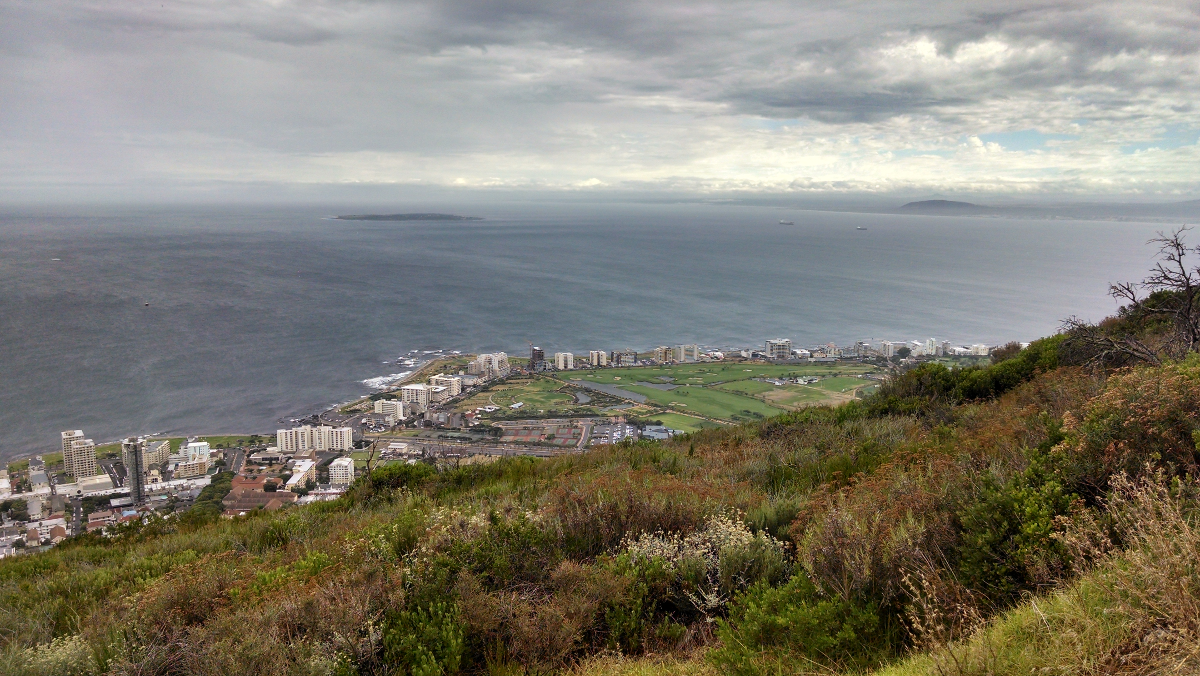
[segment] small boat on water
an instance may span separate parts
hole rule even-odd
[[[864,231],[868,229],[867,228],[862,226],[858,226],[857,225],[856,230]]]
[[[779,220],[779,224],[784,225],[794,225],[796,224],[792,221]]]

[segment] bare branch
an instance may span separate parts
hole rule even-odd
[[[1092,367],[1119,367],[1135,363],[1162,364],[1157,351],[1136,338],[1129,336],[1112,336],[1105,332],[1101,328],[1083,321],[1074,316],[1063,322],[1062,331],[1068,335],[1063,347],[1064,361]]]

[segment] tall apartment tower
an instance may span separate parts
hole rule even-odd
[[[765,349],[768,359],[775,360],[787,360],[792,358],[792,343],[790,339],[773,339],[765,341]]]
[[[95,476],[97,472],[95,445],[91,439],[85,439],[82,430],[75,430],[61,432],[64,465],[64,469],[76,479]]]
[[[535,347],[531,347],[530,356],[530,361],[529,366],[530,370],[536,370],[545,365],[545,353],[542,348],[534,346]]]
[[[608,365],[608,354],[604,351],[599,351],[593,350],[589,352],[589,361],[591,366],[596,367],[603,367]]]
[[[689,345],[676,345],[674,352],[674,361],[681,363],[688,361],[699,361],[699,347],[695,344]]]
[[[128,484],[130,491],[130,496],[136,506],[145,502],[145,471],[144,440],[134,437],[129,437],[122,442],[122,454],[129,464],[126,467]]]
[[[555,353],[555,366],[557,370],[574,370],[574,357],[573,353],[565,352],[560,353]]]

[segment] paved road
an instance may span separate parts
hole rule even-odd
[[[237,449],[234,453],[233,459],[228,468],[235,474],[239,474],[245,462],[246,458],[245,450]]]
[[[124,480],[126,475],[124,466],[113,459],[101,459],[99,465],[109,476],[115,489],[124,486]]]
[[[72,518],[70,532],[73,536],[83,533],[82,514],[82,500],[77,497],[71,499],[72,513]]]
[[[382,441],[400,441],[408,444],[412,447],[418,447],[424,450],[427,455],[443,455],[449,453],[467,453],[502,456],[527,456],[550,457],[573,452],[574,448],[555,448],[535,446],[527,446],[515,444],[487,443],[478,443],[444,440],[433,440],[414,437],[383,437]]]

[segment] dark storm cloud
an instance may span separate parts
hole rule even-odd
[[[393,2],[314,0],[258,2],[89,2],[0,0],[0,164],[10,188],[28,182],[132,182],[152,176],[194,181],[465,181],[471,185],[638,181],[760,186],[837,185],[859,179],[887,189],[898,181],[998,181],[997,185],[1112,180],[1093,173],[1104,163],[1114,172],[1129,148],[1154,148],[1137,156],[1137,171],[1153,171],[1175,185],[1196,179],[1171,130],[1200,128],[1193,102],[1200,90],[1200,13],[1195,3],[844,2],[534,2],[530,0]],[[1032,130],[1054,140],[1019,156],[976,136]]]

